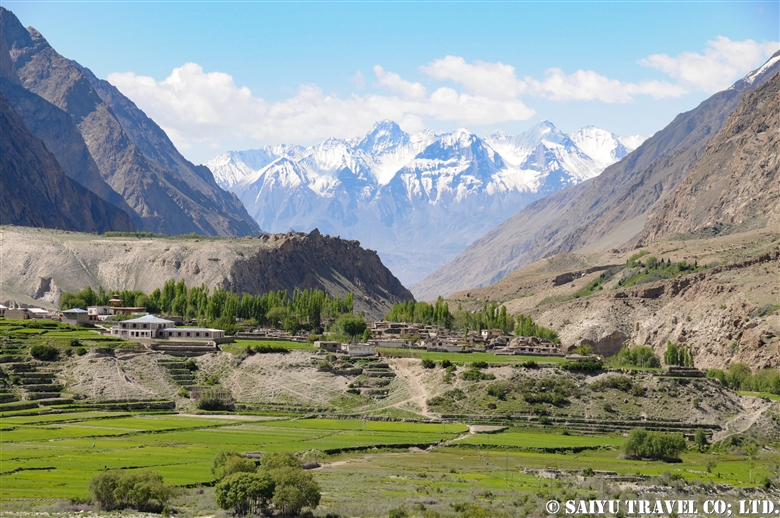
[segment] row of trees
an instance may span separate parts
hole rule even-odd
[[[187,319],[195,319],[204,324],[223,329],[229,329],[239,319],[251,324],[283,329],[293,332],[303,329],[313,330],[319,327],[322,318],[336,318],[353,313],[353,295],[349,294],[344,298],[333,297],[320,290],[294,290],[291,296],[287,291],[279,290],[256,295],[245,293],[241,295],[219,287],[212,292],[204,285],[189,288],[183,279],[178,282],[171,280],[167,281],[161,289],[156,289],[148,295],[140,291],[122,291],[118,293],[125,306],[144,307],[151,313],[161,313],[181,316]],[[62,294],[60,301],[62,309],[108,304],[113,292],[106,292],[101,285],[96,292],[90,287],[76,293],[66,292]]]
[[[725,371],[720,369],[711,369],[707,371],[707,377],[718,379],[723,385],[735,390],[739,390],[755,392],[765,392],[780,395],[780,372],[772,368],[760,370],[753,374],[750,367],[742,363],[736,363],[730,366]]]
[[[396,304],[385,317],[387,321],[417,323],[436,325],[449,329],[455,329],[465,332],[477,330],[497,328],[508,334],[513,331],[518,336],[535,336],[557,342],[559,338],[555,331],[537,324],[529,317],[519,314],[516,319],[507,313],[506,307],[494,301],[489,304],[484,303],[481,310],[473,312],[465,311],[460,303],[454,315],[450,310],[448,304],[440,296],[434,304],[423,302],[408,301]]]

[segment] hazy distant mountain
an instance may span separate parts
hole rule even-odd
[[[726,90],[715,94],[693,110],[679,115],[665,128],[646,140],[634,151],[593,179],[563,190],[533,203],[472,244],[459,256],[411,288],[417,298],[428,299],[466,289],[488,285],[526,264],[560,253],[573,252],[605,251],[615,247],[630,246],[641,238],[648,213],[665,200],[702,156],[711,140],[740,102],[743,93],[764,84],[780,70],[780,53],[776,53],[767,63]],[[614,140],[601,135],[597,130],[587,129],[571,137],[594,155],[596,161],[610,159],[612,145],[598,145]],[[631,145],[631,141],[617,139],[622,146]],[[622,151],[614,145],[615,157]],[[595,153],[593,146],[601,150]]]
[[[103,198],[130,211],[137,228],[168,234],[197,233],[211,235],[245,235],[259,232],[259,228],[235,197],[219,188],[208,168],[191,164],[180,155],[163,131],[128,99],[106,81],[99,80],[88,69],[59,55],[34,28],[25,29],[10,11],[0,7],[0,30],[11,60],[3,66],[4,76],[15,71],[20,82],[4,81],[0,86],[35,133],[44,140],[68,174]],[[19,90],[19,85],[36,97],[27,95]],[[51,104],[40,103],[40,98]],[[78,139],[73,128],[81,135]]]
[[[594,160],[551,123],[545,121],[514,138],[500,132],[483,140],[466,129],[438,135],[429,130],[413,135],[407,134],[393,121],[380,121],[362,139],[329,139],[310,147],[283,145],[219,155],[207,163],[218,183],[238,196],[262,228],[275,232],[318,228],[327,233],[360,240],[363,245],[377,250],[391,269],[406,283],[414,282],[461,251],[477,236],[484,234],[531,201],[599,174],[606,159]],[[622,145],[612,133],[595,130],[614,137],[593,144],[590,149],[605,156],[620,146],[615,156],[631,150],[632,140]]]

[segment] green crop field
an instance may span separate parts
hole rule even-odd
[[[181,485],[203,483],[211,481],[210,464],[216,452],[225,447],[243,451],[279,451],[338,450],[359,448],[437,444],[440,440],[454,438],[466,429],[464,425],[455,425],[379,422],[348,420],[254,420],[172,415],[135,415],[120,414],[115,418],[104,412],[86,412],[45,416],[4,417],[0,439],[2,443],[0,480],[3,490],[2,498],[72,497],[85,496],[88,478],[105,468],[134,468],[147,467],[161,473],[169,483]]]

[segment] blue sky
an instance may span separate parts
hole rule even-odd
[[[282,142],[308,144],[329,136],[350,137],[366,132],[376,118],[393,118],[410,132],[429,127],[442,132],[465,126],[483,136],[499,128],[513,135],[546,118],[568,133],[590,123],[620,134],[650,134],[761,63],[776,49],[780,30],[779,2],[30,2],[2,1],[2,5],[13,11],[24,25],[37,28],[58,52],[92,69],[98,77],[109,79],[162,126],[187,157],[200,163],[220,152]]]

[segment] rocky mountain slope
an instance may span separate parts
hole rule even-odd
[[[95,288],[101,284],[107,289],[137,289],[150,293],[170,279],[184,279],[189,286],[224,287],[238,292],[259,293],[270,290],[321,289],[340,297],[353,292],[356,308],[375,318],[381,318],[396,302],[411,299],[411,295],[382,263],[375,252],[363,249],[358,242],[323,236],[316,231],[306,234],[269,235],[258,238],[211,238],[207,239],[108,237],[17,227],[1,227],[0,232],[0,260],[3,266],[0,276],[0,300],[17,300],[21,302],[56,304],[62,291],[78,291],[89,285]]]
[[[724,127],[708,145],[705,153],[668,199],[650,212],[646,226],[646,240],[654,240],[672,233],[706,235],[734,233],[756,227],[780,224],[780,145],[780,73],[762,86],[745,94],[738,108],[734,111]]]
[[[133,224],[128,215],[69,178],[40,139],[31,133],[4,95],[0,92],[0,199],[0,225],[13,224],[65,229],[77,229],[90,232],[102,232],[108,230],[134,230]],[[0,263],[3,277],[7,275],[4,264]],[[15,249],[11,248],[6,251],[12,255]]]
[[[727,90],[717,93],[689,112],[678,115],[669,125],[644,142],[641,146],[597,177],[534,202],[473,244],[459,256],[411,288],[419,299],[427,299],[471,287],[484,286],[523,266],[558,253],[601,251],[632,244],[642,232],[648,212],[668,196],[702,156],[714,135],[722,128],[731,112],[737,107],[744,93],[769,81],[780,69],[780,52],[770,59],[764,67],[750,74]]]
[[[531,201],[599,174],[604,167],[618,160],[642,141],[641,137],[622,138],[602,130],[586,127],[570,139],[547,120],[514,138],[501,132],[483,139],[464,129],[438,135],[429,130],[410,136],[392,121],[381,121],[362,138],[349,140],[329,139],[308,148],[287,145],[269,146],[256,150],[224,153],[207,163],[222,187],[236,193],[262,228],[280,232],[292,228],[306,230],[317,227],[327,233],[357,239],[377,251],[404,282],[414,282],[464,249],[477,236],[485,233]],[[575,139],[597,157],[593,159],[576,144]]]
[[[19,80],[4,38],[0,37],[0,60],[4,65],[0,70],[0,89],[31,132],[43,141],[46,147],[55,157],[65,173],[70,178],[128,214],[134,213],[121,196],[109,186],[101,176],[100,172],[71,116],[41,97],[23,87]],[[127,230],[126,226],[115,230]]]
[[[10,55],[12,67],[18,77],[20,86],[59,109],[55,111],[15,88],[7,94],[31,123],[31,129],[39,133],[56,157],[76,179],[109,201],[113,200],[121,207],[129,208],[137,228],[167,234],[180,234],[192,232],[209,235],[246,235],[259,232],[259,227],[248,215],[236,198],[218,187],[208,169],[188,163],[178,152],[162,130],[131,102],[105,81],[97,79],[89,70],[57,53],[34,28],[25,29],[14,15],[5,8],[0,8],[0,30]],[[75,138],[73,126],[77,129],[81,139]],[[88,151],[89,157],[85,156],[82,141]],[[62,115],[69,115],[70,123]]]
[[[780,335],[780,224],[742,233],[701,239],[673,236],[648,244],[643,250],[657,259],[711,266],[696,272],[668,279],[645,278],[645,282],[625,287],[627,280],[641,272],[641,268],[626,267],[626,261],[634,252],[591,254],[561,254],[537,262],[513,272],[491,286],[454,293],[449,300],[451,306],[460,303],[466,308],[478,308],[487,300],[496,300],[504,303],[511,314],[525,313],[541,324],[555,329],[566,347],[583,343],[593,344],[602,354],[614,354],[623,344],[650,345],[661,358],[669,341],[691,347],[697,368],[723,368],[735,362],[745,363],[754,368],[775,367]],[[601,284],[591,292],[581,290],[597,282]]]

